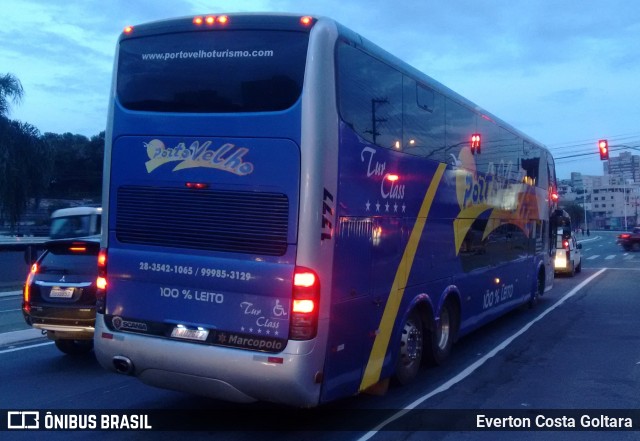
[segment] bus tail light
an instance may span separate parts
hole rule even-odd
[[[293,291],[293,304],[291,318],[289,337],[292,340],[308,340],[314,338],[317,333],[320,288],[319,279],[315,272],[307,268],[297,266],[294,272]]]
[[[104,315],[106,307],[107,269],[107,248],[101,248],[98,255],[98,277],[96,281],[97,288],[96,293],[96,311]]]

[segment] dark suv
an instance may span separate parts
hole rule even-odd
[[[100,244],[98,239],[69,239],[45,242],[45,251],[32,266],[24,286],[22,311],[26,322],[34,328],[45,330],[48,338],[52,339],[61,351],[68,354],[82,354],[91,351],[93,347],[93,336],[95,323],[96,285],[98,274],[98,257]]]

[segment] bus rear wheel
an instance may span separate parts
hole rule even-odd
[[[422,360],[424,341],[424,328],[422,319],[416,310],[413,310],[407,318],[402,329],[400,341],[400,347],[394,375],[394,382],[402,385],[407,384],[414,380],[419,371]]]
[[[442,307],[440,314],[440,318],[428,332],[426,353],[428,362],[433,365],[438,365],[443,364],[445,360],[449,357],[454,342],[458,324],[458,309],[455,303],[450,298],[445,301]]]

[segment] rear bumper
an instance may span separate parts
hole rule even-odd
[[[106,369],[117,372],[114,357],[123,357],[131,362],[131,374],[148,384],[163,388],[176,390],[228,401],[239,402],[268,401],[303,407],[317,406],[319,402],[324,354],[316,345],[316,340],[300,342],[290,341],[283,352],[275,354],[218,346],[212,346],[126,332],[114,332],[107,328],[102,314],[97,314],[94,350],[99,363]]]

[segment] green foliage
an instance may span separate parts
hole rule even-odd
[[[15,104],[19,103],[24,95],[24,91],[20,81],[13,75],[9,73],[0,76],[0,116],[7,116],[10,110],[9,105],[9,99]]]
[[[44,195],[47,184],[49,153],[36,128],[26,123],[11,121],[4,117],[0,117],[0,219],[7,219],[12,226],[16,224],[25,210],[30,198],[39,198]]]
[[[63,134],[45,133],[42,138],[51,154],[51,177],[47,195],[53,198],[86,198],[99,197],[101,193],[102,181],[102,170],[104,150],[104,131],[90,139],[82,135],[67,133]]]
[[[33,125],[10,120],[6,117],[10,109],[10,102],[19,103],[25,93],[20,82],[13,74],[0,75],[0,222],[8,221],[12,229],[25,212],[30,201],[38,202],[41,198],[89,198],[100,200],[102,184],[102,169],[104,150],[104,132],[90,138],[69,133],[61,134],[46,133],[42,136]]]
[[[584,223],[584,211],[583,207],[578,204],[574,202],[569,202],[564,204],[561,204],[561,208],[565,210],[570,215],[572,222],[572,226],[577,227]]]

